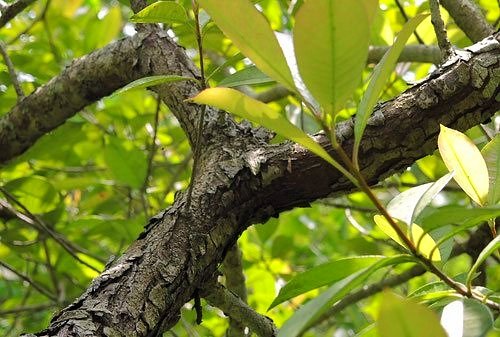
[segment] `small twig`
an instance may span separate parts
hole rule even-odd
[[[398,8],[401,14],[405,20],[405,22],[409,22],[409,18],[404,8],[400,3],[399,0],[395,0],[396,5]],[[415,30],[414,34],[419,44],[425,44],[423,40]]]
[[[8,69],[11,80],[16,92],[17,96],[17,101],[20,102],[25,96],[18,79],[18,77],[13,64],[9,56],[8,55],[6,46],[1,40],[0,42],[0,53],[1,53],[6,65]]]
[[[224,312],[225,314],[246,326],[253,332],[259,336],[266,337],[272,337],[277,335],[277,329],[272,320],[265,316],[258,313],[253,309],[219,283],[213,282],[213,284],[206,284],[205,288],[199,294],[204,297],[209,304],[218,308]]]
[[[442,61],[447,60],[455,54],[452,46],[448,38],[444,22],[441,17],[440,12],[439,5],[439,0],[429,0],[429,4],[431,13],[431,20],[436,36],[439,48],[440,48]]]
[[[45,295],[46,297],[55,302],[57,302],[57,297],[56,297],[48,290],[43,286],[39,284],[26,275],[21,273],[6,263],[0,260],[0,266],[10,271],[24,281],[28,283],[36,290],[41,294]]]
[[[0,310],[0,316],[16,314],[16,315],[21,313],[30,312],[36,312],[52,308],[57,307],[57,305],[53,303],[45,303],[47,304],[30,305],[17,307],[12,309]]]

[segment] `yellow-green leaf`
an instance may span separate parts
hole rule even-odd
[[[436,245],[436,243],[432,237],[424,231],[421,227],[416,224],[409,226],[402,221],[392,218],[396,223],[415,245],[418,251],[425,257],[434,261],[440,261],[441,257],[439,249]],[[407,248],[403,241],[401,239],[384,216],[380,215],[375,215],[374,220],[378,227],[387,235],[403,247]],[[411,229],[411,235],[410,232],[410,227]]]
[[[171,1],[157,1],[143,9],[131,17],[130,19],[132,22],[143,23],[184,23],[188,21],[188,18],[184,7],[175,2]]]
[[[486,204],[489,190],[489,178],[487,166],[481,153],[472,141],[467,136],[460,132],[441,125],[441,130],[438,139],[438,145],[441,156],[449,171],[455,170],[455,174],[454,178],[459,185],[472,200],[482,206]]]
[[[369,37],[369,20],[364,3],[374,2],[370,0],[356,1],[348,0],[325,0],[321,1],[308,1],[303,4],[296,15],[296,20],[293,37],[297,64],[302,78],[308,89],[327,113],[332,114],[342,107],[358,85],[360,81],[362,72],[365,66],[368,53]]]
[[[295,90],[294,82],[282,50],[269,24],[266,19],[253,5],[249,0],[199,0],[200,5],[207,11],[218,26],[225,34],[240,50],[245,55],[254,62],[257,67],[269,76],[287,87],[291,90]]]
[[[377,323],[378,330],[380,337],[448,337],[440,323],[437,315],[430,309],[409,299],[405,299],[398,296],[389,291],[383,292],[383,299],[379,311]]]
[[[282,115],[268,105],[254,99],[234,89],[218,87],[220,88],[212,88],[204,90],[191,100],[199,104],[207,104],[218,108],[261,125],[275,132],[280,135],[301,145],[325,160],[336,168],[354,182],[355,180],[350,173],[340,165],[316,142],[307,134],[295,126]]]

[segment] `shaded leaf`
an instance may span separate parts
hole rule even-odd
[[[430,309],[409,299],[404,299],[386,290],[383,295],[383,300],[380,308],[377,323],[378,330],[381,337],[437,337],[447,337],[446,333],[440,324],[437,315]]]
[[[403,222],[397,219],[393,219],[396,223],[410,239],[417,249],[424,257],[429,258],[434,261],[440,261],[441,259],[440,253],[433,238],[429,234],[425,233],[423,229],[416,224],[412,224],[409,226]],[[407,248],[403,241],[400,238],[397,233],[386,219],[381,215],[375,215],[374,218],[376,224],[383,232],[403,247]]]
[[[441,130],[438,139],[438,143],[439,151],[447,168],[451,171],[455,171],[454,179],[467,194],[470,198],[480,205],[486,205],[489,187],[488,169],[485,162],[480,152],[473,142],[465,135],[460,132],[441,125]]]
[[[175,2],[171,1],[157,1],[138,12],[131,17],[130,21],[138,23],[184,23],[188,21],[188,18],[185,9],[179,4]]]
[[[372,77],[359,105],[355,120],[354,132],[355,138],[353,153],[354,162],[357,162],[358,153],[361,140],[363,134],[369,118],[378,99],[381,93],[394,69],[398,59],[408,39],[413,33],[417,27],[429,14],[419,14],[407,22],[404,26],[402,30],[398,35],[392,46],[385,54],[374,70]]]
[[[257,68],[254,66],[250,66],[252,67],[245,68],[232,74],[228,76],[218,83],[218,87],[234,87],[243,85],[247,85],[267,83],[273,82],[275,81],[263,73]]]
[[[268,310],[285,301],[314,289],[330,284],[341,279],[345,278],[374,263],[385,258],[382,256],[359,256],[357,257],[347,258],[323,264],[312,268],[296,276],[287,283],[281,290],[270,306]]]
[[[194,78],[180,76],[174,75],[158,75],[152,76],[142,78],[134,81],[113,93],[113,96],[129,91],[133,89],[139,89],[151,87],[157,85],[168,83],[177,82],[182,81],[195,80]]]
[[[342,107],[360,82],[362,72],[365,66],[368,53],[369,37],[369,21],[363,3],[369,1],[333,0],[326,0],[322,1],[308,1],[303,4],[296,15],[293,36],[295,53],[300,74],[308,89],[328,114],[332,114]]]
[[[500,201],[500,135],[496,135],[489,143],[485,145],[481,151],[482,156],[483,156],[486,163],[489,174],[489,199],[488,197],[489,204],[495,204]]]
[[[253,5],[249,0],[199,0],[200,5],[207,11],[218,26],[241,51],[245,55],[254,62],[257,67],[272,78],[286,86],[291,90],[295,89],[294,82],[284,56],[281,48],[269,24],[266,19]]]

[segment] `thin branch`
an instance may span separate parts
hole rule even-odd
[[[6,65],[8,69],[11,80],[16,92],[17,96],[17,100],[18,102],[24,98],[25,96],[18,79],[18,77],[13,64],[7,52],[6,46],[1,40],[0,42],[0,53],[1,53]]]
[[[39,284],[26,275],[21,273],[11,266],[4,262],[0,260],[0,266],[10,271],[24,281],[28,283],[36,290],[41,294],[45,295],[46,297],[55,302],[57,302],[57,297],[55,296],[48,290],[42,285]]]
[[[333,316],[339,313],[347,307],[376,294],[387,288],[392,288],[407,282],[408,281],[413,278],[423,275],[426,271],[422,266],[418,265],[398,275],[386,279],[379,282],[364,286],[364,287],[357,291],[346,296],[335,304],[327,311],[316,319],[312,321],[304,331],[304,332],[313,327],[327,320]]]
[[[429,0],[429,2],[431,13],[431,20],[436,36],[439,47],[441,51],[442,61],[447,60],[455,54],[452,46],[448,38],[444,22],[441,17],[440,12],[439,5],[439,0]]]
[[[3,7],[1,11],[0,22],[0,29],[4,26],[27,7],[34,2],[36,1],[34,0],[19,0],[15,2],[4,8]]]
[[[404,8],[400,3],[399,0],[395,0],[395,2],[401,14],[405,20],[405,22],[409,22],[409,18]],[[423,40],[415,30],[414,33],[414,34],[419,44],[423,45],[425,44]]]
[[[468,0],[440,0],[441,5],[446,9],[459,27],[473,42],[477,42],[494,33],[495,29],[488,23],[480,9],[475,3],[474,1]]]
[[[249,329],[259,336],[266,337],[272,337],[277,335],[277,329],[272,320],[266,316],[259,314],[231,292],[219,283],[214,283],[216,284],[209,285],[201,291],[200,295],[204,297],[210,305],[217,307],[230,317],[236,320],[244,325],[249,327]]]
[[[0,310],[0,316],[16,314],[15,315],[22,313],[31,312],[37,312],[57,307],[59,305],[52,303],[44,303],[46,304],[30,305],[22,306],[10,309],[2,310]]]

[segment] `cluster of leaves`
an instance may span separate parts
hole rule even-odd
[[[173,201],[174,191],[187,186],[191,156],[189,146],[177,122],[149,93],[133,89],[184,79],[167,76],[139,80],[113,96],[87,109],[41,140],[24,155],[0,169],[0,212],[10,206],[15,212],[0,219],[0,314],[0,330],[6,334],[39,329],[46,325],[52,311],[74,300],[111,255],[117,255],[136,238],[147,218]],[[418,24],[425,19],[426,4],[410,2],[404,9],[415,18],[406,24],[394,1],[379,1],[385,12],[376,12],[377,1],[299,1],[257,1],[258,10],[251,2],[239,0],[200,0],[202,28],[207,79],[215,87],[201,93],[194,101],[215,106],[269,128],[285,138],[297,142],[358,181],[305,133],[323,128],[332,133],[334,123],[357,112],[356,139],[358,147],[370,112],[379,98],[390,98],[407,87],[400,75],[413,79],[425,77],[431,65],[410,65],[394,74],[396,58]],[[369,280],[382,280],[416,262],[385,218],[378,216],[365,194],[355,193],[340,199],[321,202],[307,210],[297,209],[247,231],[239,241],[244,257],[250,306],[274,318],[282,336],[296,336],[315,323],[311,336],[331,334],[334,329],[366,336],[404,336],[398,331],[423,331],[426,335],[445,336],[441,325],[447,330],[462,326],[461,336],[484,336],[494,324],[490,309],[475,300],[463,299],[430,274],[407,283],[402,292],[410,301],[388,292],[354,305],[335,316],[335,327],[319,324],[325,312],[334,303]],[[450,256],[453,241],[466,240],[471,229],[498,216],[499,136],[481,149],[486,165],[479,164],[477,148],[461,134],[445,128],[440,138],[441,161],[438,154],[424,158],[400,176],[391,177],[378,188],[378,196],[424,257],[442,263],[442,270],[453,279],[496,301],[498,288],[498,264],[486,269],[488,283],[480,287],[471,287],[478,266],[498,250],[499,240],[492,241],[471,264],[466,256]],[[8,44],[11,57],[21,75],[23,89],[29,93],[58,73],[66,63],[132,31],[127,18],[134,22],[163,22],[182,46],[197,51],[190,0],[156,2],[134,17],[127,7],[113,2],[94,0],[36,2],[31,12],[18,16],[0,35]],[[184,309],[182,323],[173,329],[177,335],[224,335],[226,324],[215,309],[205,306],[203,326],[194,327],[194,313]],[[266,105],[231,88],[243,86],[256,94],[274,87],[279,82],[293,94]],[[6,68],[0,68],[0,114],[6,113],[17,100]],[[369,43],[390,46],[397,31],[401,31],[392,48],[373,71],[366,64]],[[461,47],[471,43],[452,23],[448,30],[452,41]],[[432,26],[427,22],[417,30],[426,43],[433,43]],[[384,232],[404,247],[402,253],[386,242]],[[471,130],[468,135],[484,144],[484,135],[478,130]],[[480,3],[489,15],[496,9],[489,1]],[[425,303],[441,314],[441,324],[433,311],[415,302]],[[277,296],[274,290],[288,280]],[[463,157],[464,146],[472,154]],[[460,188],[448,182],[454,177]]]

